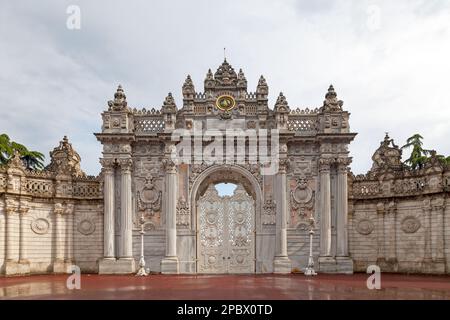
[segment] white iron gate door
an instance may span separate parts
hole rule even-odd
[[[233,196],[220,197],[217,192],[214,185],[210,185],[205,193],[198,201],[197,207],[198,219],[198,233],[197,242],[198,254],[197,273],[255,273],[255,236],[254,231],[255,219],[255,207],[253,198],[249,196],[243,187],[239,185],[236,189]]]

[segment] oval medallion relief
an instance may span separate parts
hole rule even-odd
[[[77,228],[80,233],[84,235],[88,235],[92,234],[95,230],[95,223],[89,219],[84,219],[78,223],[78,227]]]
[[[357,232],[363,235],[368,235],[373,232],[374,228],[374,225],[371,220],[367,219],[362,219],[356,224],[356,228]]]
[[[409,217],[404,218],[401,224],[401,228],[403,232],[408,233],[416,233],[421,226],[420,220],[415,217],[411,216],[407,216]]]
[[[45,234],[48,232],[50,225],[49,221],[47,219],[43,218],[37,218],[31,222],[31,230],[37,234],[41,234],[39,235]]]

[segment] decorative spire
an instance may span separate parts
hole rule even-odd
[[[213,80],[213,74],[211,70],[212,69],[208,69],[207,75],[206,76],[206,80]]]
[[[185,99],[191,98],[192,100],[194,93],[195,95],[195,90],[194,85],[190,76],[191,75],[187,75],[187,77],[182,87],[182,92],[184,100]]]
[[[245,76],[242,70],[243,69],[239,69],[238,78],[240,80],[246,80]]]
[[[237,83],[237,87],[242,89],[246,90],[247,86],[247,81],[245,76],[241,68],[240,70],[239,68],[239,72],[237,78],[238,79]]]
[[[120,83],[115,94],[114,95],[114,100],[112,100],[108,101],[109,110],[112,111],[123,111],[127,109],[127,105],[126,96],[123,89]]]
[[[342,111],[343,101],[337,99],[337,94],[334,89],[333,85],[329,85],[328,92],[326,93],[323,107],[325,111]]]
[[[256,90],[256,92],[258,99],[267,99],[268,91],[268,86],[266,81],[262,74],[259,79],[258,84]]]
[[[285,96],[284,96],[282,92],[280,92],[280,93],[275,104],[275,106],[274,111],[280,113],[285,113],[289,112],[289,108],[288,103]]]
[[[257,86],[260,87],[267,87],[267,83],[266,80],[262,74],[259,79],[258,84]]]
[[[237,83],[238,78],[236,73],[231,65],[224,58],[224,61],[218,68],[214,75],[214,78],[216,82],[216,85],[223,86],[235,86]]]

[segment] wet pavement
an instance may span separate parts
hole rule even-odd
[[[306,300],[317,299],[369,299],[450,299],[450,276],[437,276],[381,274],[381,290],[369,290],[366,285],[368,274],[340,275],[320,275],[310,278],[300,274],[284,275],[152,275],[147,277],[91,275],[83,274],[81,278],[81,289],[68,289],[66,283],[69,275],[40,275],[21,277],[0,277],[0,299],[156,299],[160,300],[177,299],[201,300],[220,299],[229,300],[252,299],[271,299],[275,300],[284,299]]]

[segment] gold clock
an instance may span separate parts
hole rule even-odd
[[[231,110],[235,107],[236,103],[234,98],[232,96],[228,95],[222,95],[218,97],[216,101],[216,107],[220,110],[227,112]]]

